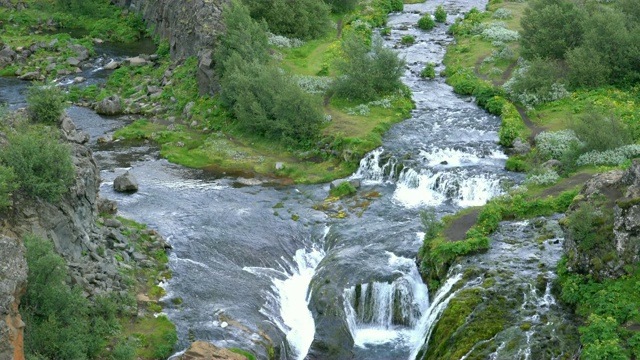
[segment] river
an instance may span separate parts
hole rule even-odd
[[[442,61],[447,45],[453,40],[442,23],[429,32],[414,27],[421,14],[434,11],[436,5],[444,4],[450,22],[474,6],[483,10],[486,0],[431,0],[423,4],[405,5],[405,12],[390,14],[391,35],[385,38],[385,46],[394,47],[406,58],[408,68],[402,80],[411,88],[416,106],[410,119],[393,126],[384,137],[382,147],[367,154],[351,178],[363,181],[359,194],[375,194],[366,209],[347,200],[342,204],[349,215],[341,219],[313,209],[328,196],[329,184],[288,186],[252,185],[245,179],[181,167],[161,159],[154,145],[124,146],[117,142],[101,146],[95,139],[126,124],[131,119],[102,117],[85,108],[72,107],[67,111],[80,128],[91,133],[91,144],[103,178],[100,195],[117,201],[120,214],[159,230],[172,246],[169,263],[174,275],[164,286],[167,294],[163,299],[166,314],[176,324],[179,338],[177,350],[186,349],[193,340],[207,340],[219,346],[247,349],[266,359],[270,342],[281,359],[345,359],[413,359],[451,295],[447,292],[461,277],[455,272],[431,302],[426,285],[421,280],[414,260],[423,237],[419,216],[420,210],[433,209],[440,217],[469,206],[480,205],[502,192],[502,184],[522,181],[520,176],[503,170],[507,157],[497,144],[500,119],[478,108],[470,99],[455,95],[441,77],[423,81],[418,74],[427,63],[435,63],[437,73],[443,70]],[[24,105],[25,82],[0,77],[0,101],[8,102],[12,108]],[[113,192],[112,179],[128,170],[139,180],[140,190],[131,196]],[[80,75],[98,82],[108,74],[98,66],[110,57],[135,55],[117,49],[98,49],[97,67]],[[399,45],[403,35],[413,35],[417,41],[409,46]],[[340,344],[343,348],[331,355],[322,344]]]

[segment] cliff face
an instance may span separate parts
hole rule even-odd
[[[570,231],[566,231],[564,250],[568,257],[567,266],[569,270],[592,275],[598,279],[616,278],[634,269],[640,260],[640,159],[635,159],[630,168],[624,172],[618,170],[596,175],[587,182],[574,202],[568,214],[568,218],[584,204],[595,204],[596,212],[612,212],[612,222],[606,223],[606,236],[598,236],[597,243],[586,246],[574,237]]]
[[[156,34],[169,41],[172,58],[182,58],[192,56],[197,56],[199,60],[198,82],[201,94],[215,92],[217,88],[213,67],[212,54],[217,36],[223,31],[221,20],[222,8],[230,0],[195,0],[185,1],[163,0],[112,0],[113,4],[126,8],[141,14],[144,20],[155,29]]]
[[[8,237],[0,236],[0,283],[0,360],[24,360],[23,347],[23,330],[25,325],[22,321],[18,309],[21,295],[26,291],[27,270],[27,266],[24,247],[20,241]]]

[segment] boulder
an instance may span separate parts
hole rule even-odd
[[[17,53],[12,50],[10,46],[5,46],[4,48],[0,50],[0,69],[3,68],[8,65],[12,64],[17,58]]]
[[[78,66],[80,64],[81,60],[78,60],[80,59],[73,57],[69,57],[66,62],[70,65],[73,66]]]
[[[104,198],[98,198],[97,200],[97,204],[98,212],[102,214],[115,214],[117,211],[117,203],[114,201]]]
[[[19,76],[19,79],[24,80],[42,80],[43,77],[41,73],[40,75],[40,72],[35,71],[33,72],[29,72]]]
[[[113,185],[115,191],[120,192],[135,192],[138,190],[138,186],[137,181],[133,175],[127,171],[126,173],[117,177],[114,181]]]
[[[511,153],[515,155],[523,155],[527,154],[531,151],[531,147],[528,143],[524,142],[519,138],[517,138],[513,141],[512,146],[510,150]]]
[[[117,69],[120,65],[119,62],[112,60],[110,62],[105,65],[104,65],[103,69],[108,70],[113,70]]]
[[[113,95],[108,97],[97,103],[96,102],[95,109],[96,113],[106,115],[117,115],[122,113],[122,107],[120,99],[117,95]]]
[[[126,62],[131,66],[142,66],[147,65],[147,60],[139,56],[135,57],[125,59],[125,63]]]
[[[191,344],[191,345],[184,354],[181,355],[176,359],[181,360],[211,360],[215,359],[218,360],[246,360],[246,356],[231,352],[229,349],[220,348],[210,343],[198,341]]]

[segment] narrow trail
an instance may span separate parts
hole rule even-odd
[[[489,81],[495,86],[498,87],[502,86],[511,76],[517,64],[517,61],[512,62],[503,73],[500,79],[497,80],[493,79],[489,79],[487,75],[483,74],[478,70],[481,66],[486,56],[480,58],[475,62],[474,71],[475,75],[484,80]],[[535,137],[540,133],[547,129],[539,126],[532,122],[530,118],[527,115],[525,110],[520,106],[516,104],[516,108],[524,123],[529,129],[531,133],[527,141],[533,146],[535,142]]]

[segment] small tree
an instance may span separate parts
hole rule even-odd
[[[372,100],[377,97],[397,91],[402,85],[400,78],[404,71],[405,61],[399,58],[396,52],[390,49],[384,48],[380,38],[374,38],[371,50],[355,36],[351,36],[344,39],[342,45],[344,56],[336,60],[336,68],[343,74],[334,83],[334,88],[336,95],[350,99],[366,101]]]
[[[57,124],[59,121],[64,111],[65,107],[64,96],[58,87],[49,83],[46,84],[35,82],[28,88],[27,99],[27,109],[30,120],[35,123],[52,124]]]

